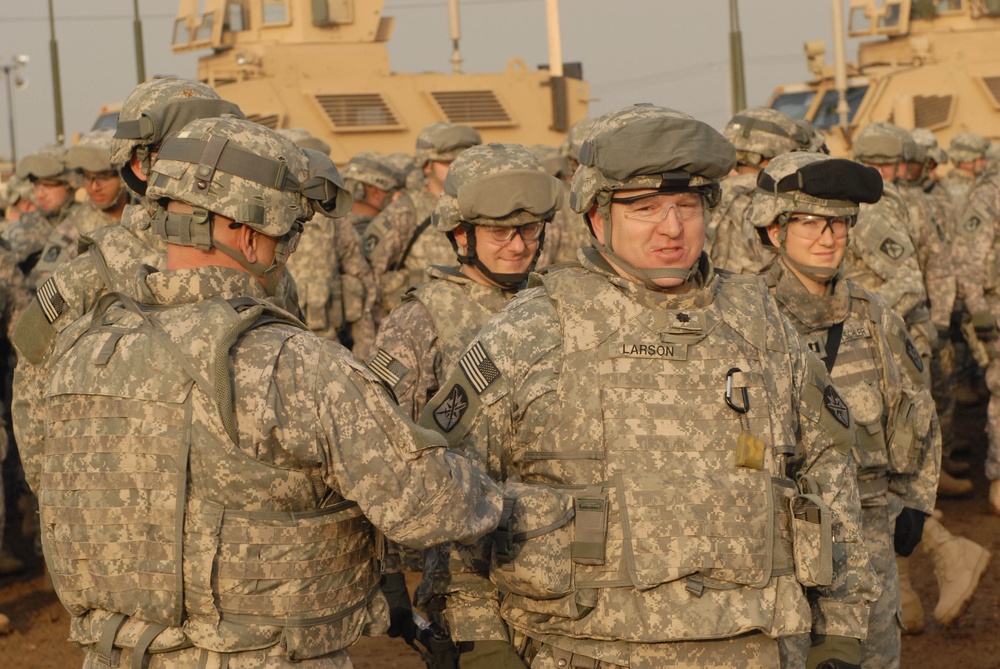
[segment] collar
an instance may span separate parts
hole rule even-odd
[[[846,280],[833,279],[828,286],[827,294],[819,296],[811,294],[798,277],[785,264],[783,258],[778,258],[764,271],[767,284],[773,286],[775,298],[787,311],[810,330],[828,329],[835,324],[846,320],[849,312],[850,298],[849,286]]]
[[[584,269],[603,276],[628,296],[646,307],[654,309],[696,309],[705,308],[713,302],[720,285],[720,281],[707,255],[703,252],[697,264],[696,270],[691,280],[692,286],[686,294],[672,294],[649,289],[644,284],[633,281],[619,275],[599,251],[592,247],[582,248],[577,255]]]
[[[193,303],[216,297],[227,299],[242,297],[251,297],[263,300],[267,298],[264,288],[256,278],[245,271],[219,266],[209,266],[191,269],[175,270],[159,270],[144,264],[139,270],[137,277],[137,294],[141,303],[149,305],[170,306]]]

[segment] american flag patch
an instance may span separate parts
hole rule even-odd
[[[500,372],[489,357],[479,341],[478,341],[460,358],[459,365],[477,393],[481,394],[490,384],[500,376]]]
[[[49,278],[37,289],[37,299],[42,309],[44,316],[50,325],[63,313],[68,309],[68,305],[63,297],[59,292],[57,287],[53,279]]]
[[[391,388],[395,387],[403,376],[407,375],[408,368],[390,355],[384,349],[379,349],[368,363],[368,367],[384,382]]]

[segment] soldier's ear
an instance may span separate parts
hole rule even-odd
[[[452,231],[456,244],[463,250],[468,249],[468,234],[465,229],[460,226]]]
[[[604,227],[605,221],[599,210],[599,205],[595,202],[589,211],[584,215],[587,217],[592,233],[600,244],[605,244],[604,231]]]

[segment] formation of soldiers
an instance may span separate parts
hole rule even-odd
[[[472,127],[438,122],[421,131],[413,155],[358,154],[339,172],[324,143],[303,130],[270,131],[199,82],[161,78],[138,86],[123,106],[116,131],[89,133],[72,149],[48,148],[22,160],[9,186],[0,260],[4,318],[15,351],[10,413],[23,479],[37,497],[39,545],[55,590],[72,616],[70,641],[85,650],[85,667],[351,667],[347,648],[363,634],[420,639],[428,666],[473,668],[898,667],[901,635],[925,624],[907,559],[920,544],[931,556],[941,593],[933,616],[947,625],[964,613],[991,558],[987,549],[947,531],[935,498],[972,492],[953,426],[954,400],[987,369],[990,507],[1000,515],[1000,276],[1000,172],[988,164],[988,141],[965,132],[944,153],[931,134],[877,122],[858,134],[852,160],[829,157],[816,130],[771,109],[744,109],[721,132],[679,111],[639,104],[576,124],[561,148],[485,143]],[[9,551],[1,551],[0,572],[24,568]],[[412,599],[406,570],[423,573]],[[950,158],[955,168],[940,181],[935,170]]]

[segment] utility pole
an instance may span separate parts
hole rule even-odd
[[[134,0],[134,18],[133,25],[136,56],[137,72],[137,83],[140,84],[146,80],[145,70],[142,28],[139,12],[138,0]]]
[[[729,4],[731,29],[730,34],[731,89],[732,110],[733,114],[747,107],[746,97],[742,40],[739,21],[737,0],[730,0]]]
[[[846,131],[848,130],[850,109],[847,99],[847,81],[843,14],[841,0],[832,0],[834,57],[835,71],[835,86],[838,93],[838,102],[836,110],[838,114],[838,124]]]
[[[63,120],[63,113],[58,51],[58,45],[56,40],[53,7],[53,0],[48,0],[48,5],[50,29],[50,55],[52,72],[56,130],[56,143],[60,145],[64,143],[65,136]]]

